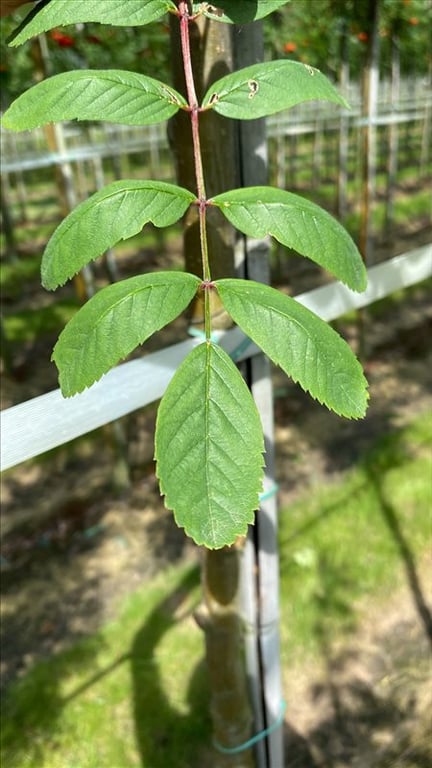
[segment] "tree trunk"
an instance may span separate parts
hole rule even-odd
[[[235,749],[246,742],[251,736],[252,716],[245,672],[244,639],[243,624],[239,609],[239,595],[240,573],[239,555],[243,547],[243,542],[239,541],[238,545],[217,550],[202,550],[202,575],[203,603],[196,616],[198,623],[205,633],[207,667],[210,685],[210,707],[215,745],[230,749]],[[254,762],[251,748],[232,754],[217,751],[214,758],[214,768],[253,768]]]

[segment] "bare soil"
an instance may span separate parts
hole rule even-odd
[[[369,601],[360,607],[361,619],[355,635],[330,644],[323,635],[320,658],[307,667],[292,665],[286,673],[285,688],[287,692],[286,768],[426,768],[432,764],[432,735],[430,725],[430,715],[432,703],[432,673],[431,658],[432,636],[428,633],[407,582],[400,580],[388,596],[384,607],[382,601]],[[432,559],[429,554],[419,565],[416,571],[419,583],[429,594],[432,575]]]

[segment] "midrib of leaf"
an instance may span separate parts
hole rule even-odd
[[[225,387],[225,382],[216,369],[211,365],[212,347],[207,344],[206,351],[206,360],[204,370],[204,396],[201,406],[187,415],[182,424],[182,429],[186,427],[188,421],[196,417],[201,409],[204,426],[204,435],[202,439],[192,444],[180,461],[176,461],[176,466],[181,467],[182,463],[188,463],[192,451],[202,452],[202,465],[204,472],[208,510],[208,519],[212,532],[213,537],[217,536],[218,527],[217,523],[218,515],[218,510],[222,510],[226,515],[230,511],[215,498],[214,490],[216,486],[212,477],[213,473],[220,471],[215,453],[223,454],[230,463],[241,469],[240,465],[236,461],[236,457],[231,455],[217,442],[211,439],[212,410],[216,408],[227,422],[229,427],[235,429],[237,435],[244,444],[244,437],[228,419],[224,411],[217,400],[211,398],[212,382],[212,377],[217,377]],[[182,393],[178,394],[177,405],[187,394],[188,390],[184,389]],[[237,489],[231,479],[225,475],[224,482],[229,482],[235,493]],[[237,405],[241,408],[241,404],[237,399]],[[165,472],[170,472],[167,466]]]
[[[214,515],[215,515],[213,507],[214,501],[210,494],[211,483],[210,474],[210,463],[209,459],[210,455],[210,388],[211,368],[210,363],[211,347],[207,342],[206,347],[205,385],[205,400],[204,404],[205,414],[205,451],[205,463],[204,465],[205,469],[206,485],[209,508],[209,518],[213,539],[216,534],[214,523]]]
[[[166,102],[171,103],[175,103],[172,98],[168,99],[166,95],[156,89],[146,88],[144,83],[142,86],[132,85],[118,78],[116,79],[104,74],[103,79],[106,84],[106,88],[96,95],[94,94],[88,98],[88,104],[95,106],[102,100],[105,105],[109,98],[109,94],[123,86],[127,90],[117,94],[110,99],[110,107],[117,101],[122,100],[122,107],[124,102],[130,106],[134,101],[138,101],[143,95],[150,96],[154,96],[153,104],[156,102],[162,102],[161,107]],[[83,77],[73,82],[73,86],[77,83],[83,84],[83,92],[79,96],[84,96],[86,91],[94,84],[94,78],[90,76],[87,78]],[[76,97],[66,92],[57,100],[56,105],[61,106],[63,102],[69,108]]]
[[[284,320],[288,320],[297,326],[303,334],[306,340],[306,348],[305,353],[301,355],[304,363],[303,372],[306,377],[307,365],[307,356],[308,346],[312,345],[313,356],[315,360],[319,360],[320,356],[319,346],[320,342],[313,338],[308,331],[298,319],[279,310],[272,307],[271,310],[278,316]],[[342,390],[350,395],[349,391],[345,386],[341,385]],[[355,401],[349,396],[349,401],[354,405],[356,405]],[[326,381],[328,381],[327,371],[324,368],[322,372],[326,374]],[[299,380],[292,376],[293,380],[296,382]],[[324,388],[321,382],[320,383],[320,388]],[[327,383],[323,385],[327,389]]]
[[[104,205],[113,198],[121,196],[119,211],[117,212],[117,216],[121,216],[122,207],[126,204],[126,195],[140,195],[140,193],[150,192],[153,188],[138,188],[133,190],[126,188],[114,191],[101,199],[96,201],[87,208],[86,215]],[[168,190],[155,190],[155,194],[153,200],[148,204],[152,206],[157,202],[159,206],[162,206],[162,210],[169,211],[180,198]],[[60,247],[62,241],[64,237],[69,236],[69,231],[73,228],[78,226],[78,237],[80,233],[79,228],[82,219],[74,219],[66,218],[55,247]],[[137,231],[140,231],[143,226],[150,221],[157,226],[153,219],[159,215],[161,210],[153,212],[144,223],[136,217],[136,221]],[[172,199],[164,205],[158,200],[165,195],[170,195]]]
[[[115,121],[132,125],[157,123],[173,114],[186,104],[183,97],[167,87],[162,81],[132,72],[119,70],[95,70],[62,73],[43,81],[21,95],[6,111],[3,118],[4,125],[12,130],[20,130],[67,118],[80,120],[97,119],[110,122]]]
[[[284,217],[284,225],[296,238],[300,229],[304,240],[304,234],[308,235],[309,247],[317,248],[317,244],[313,237],[312,238],[307,228],[313,223],[315,233],[323,250],[327,253],[328,249],[322,236],[319,225],[313,212],[308,211],[307,204],[301,208],[290,205],[290,212],[283,211],[283,203],[263,203],[259,200],[254,203],[241,203],[235,202],[226,207],[238,208],[248,216],[253,223],[263,234],[285,239],[291,235],[285,233],[280,225],[281,209]],[[268,226],[262,223],[258,213],[258,206],[260,205],[267,211],[271,221]],[[292,211],[296,215],[300,214],[304,223],[304,228],[295,225],[289,219],[289,215]]]
[[[11,44],[16,47],[31,37],[56,27],[85,22],[89,22],[113,25],[128,26],[142,26],[160,18],[168,11],[177,9],[171,0],[160,3],[154,0],[141,0],[140,5],[135,2],[133,12],[130,11],[131,0],[120,0],[117,4],[114,0],[110,0],[110,17],[106,19],[106,2],[102,3],[98,0],[99,13],[93,13],[94,4],[88,0],[84,3],[77,0],[67,0],[64,4],[64,12],[62,13],[63,8],[54,8],[53,2],[39,10],[36,17],[29,21],[27,25],[19,32],[14,33]],[[80,10],[84,8],[84,13],[70,12],[70,8],[76,4]],[[148,12],[143,18],[143,10]],[[128,6],[126,14],[124,5]],[[146,9],[142,8],[146,2]]]
[[[204,424],[205,422],[204,449],[205,459],[204,463],[209,515],[209,520],[213,537],[217,536],[217,526],[213,523],[217,516],[217,508],[227,512],[226,508],[217,501],[212,493],[212,481],[211,476],[212,466],[218,469],[217,462],[211,458],[214,451],[219,451],[225,455],[231,463],[235,463],[234,458],[228,454],[219,444],[212,442],[210,433],[211,415],[211,405],[218,408],[219,412],[226,418],[225,413],[216,400],[211,400],[211,381],[212,375],[217,376],[225,384],[217,371],[212,368],[211,361],[212,347],[207,343],[206,355],[205,376]],[[225,482],[228,479],[231,486],[236,490],[230,478],[225,477]],[[234,427],[233,423],[229,422],[229,426]],[[240,433],[236,430],[237,435]]]
[[[148,293],[146,305],[141,312],[145,312],[151,299],[151,295],[154,290],[158,291],[158,290],[163,289],[166,293],[166,290],[173,287],[166,284],[162,284],[157,286],[150,285],[130,291],[128,294],[112,304],[103,312],[99,316],[94,327],[96,331],[99,324],[103,322],[105,317],[107,318],[111,314],[125,302],[130,300],[133,306],[134,301],[138,295]],[[158,318],[161,316],[162,302],[159,308]],[[176,289],[179,290],[179,289],[176,285]],[[133,308],[132,309],[133,314]]]

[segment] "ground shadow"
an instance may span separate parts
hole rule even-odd
[[[324,556],[318,545],[317,564],[319,575],[319,588],[312,598],[316,603],[316,622],[313,630],[323,663],[323,677],[310,685],[306,692],[304,705],[313,716],[308,718],[311,724],[299,734],[291,720],[288,708],[285,738],[285,768],[333,768],[338,765],[348,768],[425,768],[432,764],[429,716],[431,697],[427,686],[430,675],[430,648],[432,644],[432,617],[409,536],[400,515],[388,497],[386,473],[399,467],[408,472],[410,458],[403,432],[394,432],[378,442],[377,450],[368,453],[361,463],[368,487],[374,490],[377,513],[381,514],[400,561],[399,571],[405,578],[414,611],[413,617],[404,615],[402,607],[385,631],[372,627],[372,635],[365,641],[359,633],[353,634],[357,613],[352,602],[353,586],[347,583],[344,569],[337,566],[330,553]],[[328,506],[293,532],[285,544],[308,532],[328,517],[344,509],[344,502],[340,500],[333,506]],[[334,624],[335,619],[340,630],[335,635]],[[343,639],[343,628],[350,630]]]
[[[134,714],[136,739],[143,766],[154,768],[167,768],[168,764],[175,768],[204,768],[209,764],[208,749],[211,739],[211,728],[208,703],[209,697],[207,678],[202,662],[191,671],[187,700],[188,712],[180,712],[173,703],[175,691],[168,692],[162,683],[159,665],[154,653],[165,634],[178,622],[186,618],[181,606],[189,592],[199,584],[199,572],[195,568],[186,574],[173,592],[157,605],[135,637],[131,650],[130,659],[133,687]],[[172,754],[176,754],[176,763],[172,762]]]
[[[283,492],[292,498],[297,488],[315,483],[318,472],[326,479],[354,466],[379,437],[394,431],[395,423],[400,424],[401,415],[415,417],[419,410],[428,406],[432,382],[430,358],[430,334],[431,324],[428,286],[419,285],[414,288],[402,304],[399,298],[381,300],[369,310],[374,313],[367,329],[367,338],[369,353],[365,368],[371,391],[370,404],[365,418],[359,421],[342,419],[323,408],[276,369],[274,373],[275,393],[275,424],[290,437],[278,442],[278,482]],[[355,322],[343,317],[335,323],[338,332],[351,342],[356,337]],[[303,455],[312,460],[303,461]]]
[[[431,610],[427,604],[416,566],[416,561],[407,537],[404,532],[397,513],[393,505],[387,499],[382,480],[384,474],[388,468],[388,459],[385,452],[381,451],[379,456],[374,452],[364,463],[368,480],[374,490],[378,503],[379,509],[393,539],[402,563],[407,583],[411,592],[412,600],[427,639],[432,651],[432,615]],[[400,435],[394,433],[391,437],[392,451],[391,467],[394,467],[406,460],[406,453],[400,441]]]
[[[16,474],[13,470],[2,477],[1,594],[3,608],[1,627],[2,656],[1,685],[3,689],[41,660],[96,631],[112,609],[114,593],[118,600],[144,581],[150,579],[168,563],[180,562],[187,554],[188,542],[163,505],[154,475],[148,473],[134,481],[130,490],[122,494],[114,493],[111,484],[113,472],[112,452],[99,431],[52,452],[46,457],[25,463]]]
[[[325,669],[325,679],[309,688],[310,706],[323,714],[306,735],[307,746],[315,763],[298,759],[294,753],[287,750],[286,768],[310,768],[315,764],[321,768],[332,768],[336,765],[375,768],[414,768],[426,768],[431,765],[432,747],[429,736],[429,721],[423,691],[418,689],[415,677],[409,678],[410,665],[415,664],[418,671],[428,672],[427,647],[421,632],[414,635],[412,626],[394,627],[404,648],[404,660],[392,659],[393,668],[389,670],[388,649],[389,638],[381,637],[381,646],[376,652],[374,675],[368,678],[362,651],[353,646],[335,654],[323,634],[321,648]],[[366,666],[372,666],[369,658]]]
[[[192,609],[182,607],[190,593],[199,584],[199,569],[192,568],[187,571],[174,590],[156,605],[141,629],[137,632],[129,650],[116,658],[107,666],[93,674],[95,657],[100,651],[103,640],[98,637],[89,638],[65,652],[35,666],[14,689],[13,695],[5,697],[2,713],[2,748],[11,765],[21,766],[31,756],[33,766],[45,764],[47,740],[55,744],[57,723],[65,706],[97,684],[102,679],[116,670],[121,665],[130,664],[132,679],[132,704],[135,723],[136,743],[142,765],[153,768],[165,768],[168,764],[174,768],[207,768],[211,732],[208,704],[209,694],[206,675],[201,662],[191,671],[186,703],[187,711],[178,709],[175,704],[175,693],[162,681],[156,651],[166,632],[188,616]],[[87,679],[66,696],[61,695],[60,688],[66,679],[78,671],[88,673]]]
[[[285,768],[332,768],[336,765],[352,768],[428,768],[432,763],[432,746],[429,723],[430,695],[427,685],[430,668],[429,637],[424,624],[424,614],[418,611],[416,591],[413,597],[418,613],[418,621],[397,616],[394,623],[383,632],[379,630],[366,640],[350,633],[341,644],[339,636],[336,644],[331,625],[335,616],[350,619],[352,612],[349,588],[344,595],[345,588],[343,576],[330,560],[320,559],[319,566],[321,581],[320,593],[314,597],[319,603],[318,617],[314,629],[322,660],[322,672],[308,685],[302,705],[309,710],[308,719],[311,724],[300,734],[291,723],[289,708],[285,730]]]

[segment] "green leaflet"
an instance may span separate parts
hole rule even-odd
[[[273,187],[250,187],[230,191],[214,197],[210,202],[215,205],[219,206],[225,217],[239,230],[250,237],[262,238],[269,234],[283,244],[308,257],[332,273],[353,290],[361,292],[366,289],[367,275],[360,253],[351,237],[338,221],[320,207],[300,196]]]
[[[45,250],[42,261],[42,284],[49,290],[63,284],[89,262],[117,243],[138,233],[147,222],[152,222],[155,226],[162,227],[170,225],[180,219],[195,196],[187,190],[172,184],[155,181],[124,180],[115,182],[107,186],[77,206],[71,214],[64,219],[52,236]]]
[[[327,324],[310,311],[291,298],[268,286],[247,280],[222,279],[215,282],[225,308],[241,329],[278,365],[316,399],[338,414],[350,418],[364,417],[367,405],[367,384],[360,365],[347,343]]]
[[[202,104],[203,109],[211,107],[224,116],[237,119],[254,119],[270,115],[304,102],[312,100],[324,100],[348,107],[347,103],[330,82],[320,71],[303,63],[286,60],[280,60],[251,65],[225,76],[211,85],[204,97]]]
[[[99,22],[105,24],[121,26],[135,26],[147,24],[160,18],[169,10],[175,10],[176,6],[172,0],[113,0],[50,0],[46,6],[40,9],[34,9],[19,27],[11,38],[10,45],[17,46],[34,36],[58,26],[87,22]]]
[[[25,92],[12,103],[3,116],[3,128],[17,131],[28,130],[47,123],[73,119],[84,120],[99,120],[128,125],[141,125],[157,123],[167,119],[177,112],[180,107],[186,105],[184,98],[173,89],[156,79],[135,73],[121,70],[80,70],[59,74],[42,81]]]
[[[253,521],[253,513],[259,506],[258,495],[262,488],[264,446],[260,419],[251,395],[236,366],[222,349],[212,343],[203,343],[193,350],[178,368],[163,397],[158,412],[155,441],[155,452],[161,491],[165,494],[167,507],[173,510],[176,521],[195,542],[211,548],[218,548],[233,543],[238,536],[246,534],[248,524]]]
[[[214,2],[209,2],[207,8],[203,2],[200,0],[193,3],[193,9],[196,13],[204,7],[203,12],[205,16],[218,21],[239,24],[243,24],[261,19],[286,4],[288,0],[214,0]]]
[[[109,286],[96,293],[75,315],[62,332],[54,348],[52,358],[58,367],[61,390],[64,396],[71,396],[90,386],[119,361],[158,330],[174,319],[188,306],[200,284],[200,278],[188,273],[160,272],[134,277]]]

